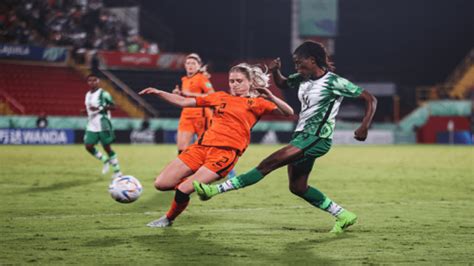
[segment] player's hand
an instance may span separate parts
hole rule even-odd
[[[139,95],[152,94],[159,94],[160,92],[161,91],[151,87],[149,87],[145,89],[144,89],[138,93]]]
[[[365,141],[367,137],[368,133],[368,129],[367,127],[362,125],[363,126],[361,126],[355,130],[354,134],[354,138],[359,141]]]
[[[256,88],[257,92],[259,92],[260,96],[266,99],[270,99],[274,96],[270,90],[266,88]]]
[[[86,114],[87,113],[86,109],[80,109],[79,112],[81,114]]]
[[[280,69],[281,67],[281,61],[279,57],[275,59],[270,62],[269,66],[268,66],[270,71],[272,72]]]
[[[182,93],[181,89],[178,84],[177,86],[176,84],[175,89],[173,89],[172,93],[175,94],[181,95]]]

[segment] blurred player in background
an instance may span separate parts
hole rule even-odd
[[[187,206],[190,200],[190,194],[194,192],[192,181],[197,180],[206,183],[210,183],[226,176],[250,143],[250,133],[253,126],[263,114],[273,113],[287,115],[293,115],[293,109],[283,101],[274,95],[267,89],[269,85],[269,76],[258,67],[246,64],[240,64],[231,68],[229,75],[229,85],[231,94],[224,92],[218,92],[204,97],[188,98],[152,88],[143,89],[139,94],[154,94],[166,101],[181,107],[213,107],[214,111],[210,127],[201,136],[197,143],[190,146],[173,161],[165,167],[155,181],[155,187],[160,191],[175,190],[175,197],[168,212],[159,219],[149,223],[148,227],[166,227],[171,225],[174,220]]]
[[[81,111],[81,113],[87,113],[88,117],[88,122],[84,138],[84,142],[86,150],[103,163],[102,174],[106,174],[109,170],[109,165],[112,165],[114,173],[112,177],[115,178],[122,175],[116,153],[112,150],[111,145],[115,139],[115,136],[112,128],[110,111],[115,108],[113,100],[110,94],[101,88],[99,86],[100,79],[94,73],[87,76],[87,82],[90,88],[85,97],[85,103],[86,109]],[[94,146],[100,142],[108,155],[103,154],[94,147]]]
[[[210,81],[210,76],[199,55],[195,53],[191,53],[186,58],[185,64],[186,76],[181,78],[181,89],[177,84],[173,92],[174,93],[186,97],[196,97],[205,96],[214,93],[214,90]],[[198,139],[207,128],[212,113],[209,108],[199,107],[187,107],[182,109],[177,132],[177,139],[178,153],[180,153],[186,149],[192,143],[195,133]]]
[[[316,159],[327,153],[331,147],[335,124],[335,119],[340,105],[344,96],[362,98],[366,103],[366,111],[361,126],[354,131],[354,139],[361,141],[365,141],[376,107],[376,100],[374,96],[347,80],[333,73],[334,68],[328,57],[326,50],[320,43],[308,41],[300,45],[293,54],[293,58],[297,72],[287,78],[282,75],[280,71],[281,64],[279,58],[273,61],[270,67],[275,82],[278,87],[284,89],[290,88],[298,89],[298,96],[302,105],[298,123],[290,143],[286,146],[267,157],[255,168],[246,173],[216,185],[208,185],[202,181],[193,183],[195,189],[202,200],[207,200],[218,194],[252,185],[256,183],[273,171],[288,164],[289,186],[291,192],[307,201],[314,206],[331,214],[336,217],[336,222],[331,232],[340,233],[349,226],[356,222],[357,216],[353,213],[345,210],[316,188],[308,185],[308,179]]]

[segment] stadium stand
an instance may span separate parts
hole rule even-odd
[[[77,1],[54,1],[6,0],[0,2],[0,43],[23,44],[45,46],[49,45],[56,46],[66,46],[71,47],[73,56],[77,62],[83,62],[85,50],[119,50],[125,52],[131,52],[157,54],[160,50],[157,43],[148,41],[138,34],[137,29],[133,29],[123,21],[111,10],[104,7],[103,0]]]
[[[84,97],[88,87],[84,78],[72,68],[64,67],[41,66],[5,63],[0,63],[0,88],[10,97],[20,104],[24,109],[23,113],[14,110],[17,114],[36,115],[44,112],[48,115],[69,116],[75,116],[79,115],[79,110],[84,108]],[[119,107],[114,111],[113,116],[118,117],[127,117],[127,114]]]
[[[180,81],[181,77],[185,74],[181,72],[161,71],[156,71],[148,70],[150,71],[141,70],[143,71],[120,70],[111,70],[111,73],[127,85],[137,93],[143,89],[150,86],[165,90],[170,92]],[[158,111],[160,117],[179,117],[181,110],[178,108],[152,96],[145,96],[144,99]]]
[[[449,99],[465,99],[469,98],[469,93],[474,87],[474,49],[471,49],[462,61],[453,71],[444,83],[431,86],[421,86],[416,89],[416,97],[418,105],[421,105],[430,100]]]

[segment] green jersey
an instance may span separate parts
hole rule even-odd
[[[88,118],[87,131],[94,132],[99,132],[104,131],[111,130],[111,124],[110,120],[111,118],[110,111],[106,111],[105,107],[110,105],[114,105],[113,99],[109,93],[100,88],[93,92],[88,91],[85,98],[85,102]],[[91,108],[92,107],[100,108],[96,111],[92,111]]]
[[[298,97],[301,103],[301,109],[298,122],[295,131],[298,132],[303,132],[323,138],[327,138],[332,139],[335,126],[335,118],[338,112],[341,103],[344,96],[349,97],[357,97],[362,93],[362,89],[349,81],[331,72],[327,72],[324,76],[316,80],[304,80],[302,76],[298,73],[289,76],[287,82],[290,88],[298,88]]]

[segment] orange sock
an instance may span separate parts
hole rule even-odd
[[[176,190],[175,197],[172,203],[170,208],[166,214],[166,215],[169,220],[173,220],[178,216],[185,210],[188,205],[190,200],[189,195],[184,193],[177,189]]]
[[[166,215],[169,220],[173,220],[178,216],[185,210],[188,205],[189,201],[178,203],[174,200],[173,200],[170,208],[166,214]]]

